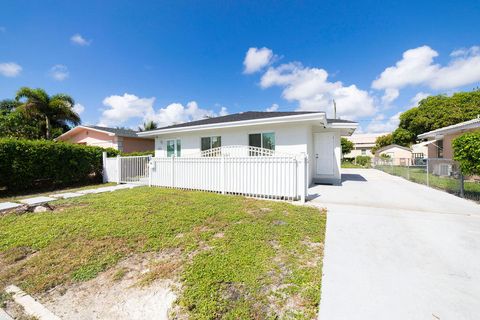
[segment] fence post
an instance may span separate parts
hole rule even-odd
[[[407,180],[410,180],[410,165],[411,159],[408,159],[407,157]]]
[[[226,193],[226,184],[225,164],[225,157],[222,153],[221,160],[221,193],[224,194]]]
[[[148,184],[150,188],[152,184],[152,182],[153,165],[152,159],[153,158],[149,157],[148,166]]]
[[[426,171],[427,177],[427,186],[429,186],[429,158],[427,158],[426,165],[427,173]]]
[[[460,175],[460,197],[464,198],[464,176],[461,172]]]
[[[299,161],[299,170],[298,177],[299,181],[297,182],[299,183],[300,201],[305,204],[307,189],[306,168],[306,157],[304,153],[302,153],[302,154]]]
[[[121,178],[121,159],[120,155],[117,155],[117,184],[120,184]]]
[[[105,152],[102,152],[102,163],[103,167],[102,174],[102,179],[103,183],[106,183],[108,181],[107,176],[107,168],[106,170],[107,164],[107,152],[103,151]]]
[[[172,155],[171,160],[171,174],[172,172],[171,181],[171,186],[172,188],[175,187],[175,178],[174,161],[175,155]]]

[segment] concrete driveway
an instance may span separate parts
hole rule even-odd
[[[451,319],[455,320],[480,319],[480,205],[373,169],[348,169],[344,171],[342,186],[316,186],[310,189],[315,198],[309,203],[328,208],[325,254],[319,319],[323,320],[358,319],[410,319]]]

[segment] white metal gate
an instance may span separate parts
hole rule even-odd
[[[124,156],[126,157],[119,156],[107,159],[104,153],[104,182],[133,183],[148,184],[149,178],[149,162],[152,156]]]

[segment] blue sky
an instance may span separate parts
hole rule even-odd
[[[134,127],[146,120],[153,119],[163,125],[214,115],[251,110],[323,110],[331,113],[331,100],[336,99],[339,114],[344,118],[358,120],[363,131],[378,132],[394,129],[398,121],[398,114],[415,104],[415,97],[473,89],[480,85],[480,1],[400,1],[391,5],[381,1],[250,1],[44,1],[2,0],[0,14],[0,99],[13,97],[20,86],[42,87],[52,94],[62,92],[72,95],[76,101],[84,123]]]

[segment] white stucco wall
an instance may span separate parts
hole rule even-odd
[[[248,145],[248,134],[257,133],[275,132],[276,151],[293,154],[307,153],[307,143],[309,132],[309,127],[296,125],[281,124],[275,125],[268,125],[205,130],[177,134],[165,135],[156,138],[155,149],[155,157],[166,157],[166,140],[177,139],[181,139],[182,148],[181,149],[182,156],[198,153],[201,149],[201,137],[217,136],[221,136],[222,146],[235,145]]]
[[[275,139],[276,151],[289,154],[298,154],[305,153],[308,158],[308,179],[309,183],[313,182],[315,178],[328,178],[328,180],[336,180],[340,181],[340,158],[341,154],[340,139],[340,130],[330,130],[306,124],[292,123],[294,124],[281,124],[259,125],[244,127],[240,127],[203,130],[164,135],[157,136],[155,140],[155,157],[167,157],[166,146],[166,140],[181,139],[181,156],[199,153],[201,149],[201,137],[221,136],[221,140],[222,146],[237,145],[248,145],[248,135],[254,133],[260,133],[275,132]],[[327,131],[335,132],[335,147],[332,152],[335,159],[335,174],[329,177],[318,177],[315,173],[315,167],[314,132],[326,132]]]

